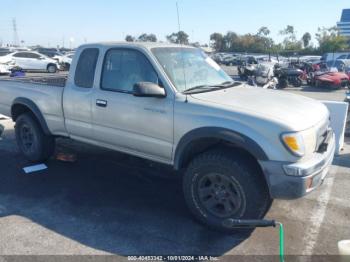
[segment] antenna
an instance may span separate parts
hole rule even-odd
[[[178,29],[179,33],[181,30],[180,21],[179,10],[178,6],[178,2],[176,2],[177,14],[178,25]]]
[[[187,85],[186,76],[185,68],[184,55],[182,51],[181,52],[182,62],[183,74],[185,86],[185,90],[187,89]],[[176,2],[177,15],[178,25],[178,34],[179,34],[181,30],[180,19],[178,4],[178,2]],[[182,46],[183,44],[180,38],[180,42],[181,48],[182,50]],[[186,93],[186,98],[185,102],[187,103],[188,102],[187,95]]]
[[[18,44],[19,39],[18,35],[17,28],[16,18],[13,18],[12,22],[13,30],[13,46],[17,46]]]

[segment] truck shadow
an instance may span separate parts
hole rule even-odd
[[[224,235],[210,230],[194,221],[186,207],[182,194],[181,179],[165,178],[162,174],[178,175],[164,166],[153,164],[137,158],[93,147],[81,145],[70,146],[70,142],[62,141],[58,150],[68,151],[77,150],[77,161],[73,163],[67,163],[54,160],[49,160],[47,170],[30,174],[24,174],[22,168],[28,164],[15,150],[11,152],[6,150],[0,145],[0,180],[2,184],[0,191],[0,216],[17,215],[25,217],[55,232],[92,248],[120,255],[143,255],[147,254],[158,255],[170,254],[213,255],[219,256],[228,251],[249,237],[249,232],[241,232],[234,235]]]
[[[341,89],[336,89],[327,87],[325,86],[317,87],[306,85],[308,86],[303,86],[301,89],[301,91],[306,92],[322,92],[329,93],[334,92],[338,90],[339,90]],[[344,96],[345,98],[345,95]]]

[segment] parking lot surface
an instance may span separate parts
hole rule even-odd
[[[29,164],[19,153],[14,138],[13,122],[3,118],[0,122],[6,129],[0,143],[0,255],[89,255],[114,254],[119,256],[134,255],[158,255],[173,254],[210,255],[221,256],[226,254],[237,255],[278,255],[278,230],[269,228],[257,229],[252,232],[238,232],[229,236],[211,231],[195,222],[186,208],[182,193],[180,176],[167,167],[126,155],[64,139],[58,139],[57,153],[67,153],[76,155],[77,162],[63,162],[54,158],[47,162],[48,170],[27,174],[21,169]],[[345,148],[341,155],[336,157],[328,177],[319,189],[306,197],[293,201],[275,200],[267,217],[282,222],[285,228],[286,254],[299,255],[318,255],[337,254],[337,241],[350,238],[350,141],[346,139]],[[292,92],[313,97],[317,99],[341,101],[344,97],[344,90],[334,91],[313,90],[307,87],[285,90]]]

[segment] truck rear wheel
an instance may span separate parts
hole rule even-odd
[[[192,160],[184,176],[183,183],[183,189],[186,202],[193,215],[201,222],[208,226],[217,230],[228,232],[234,231],[234,229],[226,228],[223,224],[225,220],[230,218],[237,219],[262,219],[269,209],[272,203],[264,177],[260,170],[253,165],[242,156],[235,156],[231,151],[219,150],[214,150],[203,153]]]
[[[15,132],[17,143],[20,150],[27,159],[32,162],[41,162],[46,160],[53,154],[55,146],[55,141],[54,137],[45,134],[35,118],[30,113],[26,113],[21,115],[16,119]]]

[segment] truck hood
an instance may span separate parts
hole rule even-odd
[[[230,110],[235,110],[260,117],[267,118],[279,123],[295,131],[301,131],[309,128],[317,124],[328,117],[329,113],[325,105],[313,99],[283,91],[241,86],[243,87],[232,88],[210,92],[194,94],[191,95],[193,98],[223,106]]]

